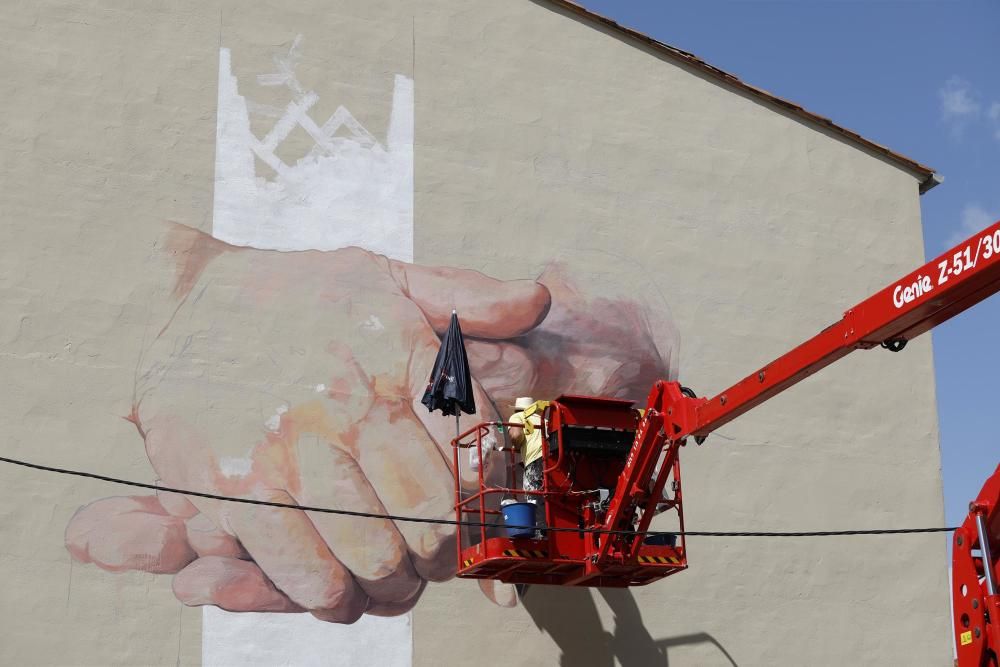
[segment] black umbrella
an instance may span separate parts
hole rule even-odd
[[[449,326],[442,340],[441,345],[433,367],[429,383],[421,401],[430,411],[441,410],[443,415],[456,415],[456,429],[460,413],[474,414],[476,410],[470,371],[462,333],[456,311],[453,311]]]

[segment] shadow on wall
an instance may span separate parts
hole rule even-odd
[[[707,633],[696,633],[654,640],[645,627],[639,609],[631,592],[626,589],[597,589],[614,613],[614,633],[604,629],[590,589],[530,586],[519,589],[521,601],[538,628],[549,634],[562,650],[560,665],[574,666],[612,667],[616,661],[623,667],[669,666],[668,649],[676,646],[705,643],[714,645],[729,664],[737,667],[737,663],[717,640]]]

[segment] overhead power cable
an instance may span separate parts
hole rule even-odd
[[[99,474],[44,465],[0,456],[0,462],[37,470],[98,480],[127,486],[147,489],[163,493],[172,493],[221,501],[329,514],[406,522],[482,528],[527,528],[531,527],[475,521],[462,521],[356,511],[277,502],[221,495],[122,479]],[[944,527],[818,531],[777,532],[773,531],[634,531],[560,527],[545,527],[547,531],[560,532],[655,536],[664,535],[679,535],[701,537],[810,537],[930,533],[953,532],[957,527]]]

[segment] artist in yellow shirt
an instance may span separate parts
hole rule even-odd
[[[541,491],[543,486],[542,434],[541,429],[542,422],[540,414],[536,413],[526,418],[523,411],[535,404],[535,399],[528,397],[518,397],[515,402],[514,407],[516,412],[508,421],[513,424],[521,424],[522,426],[511,426],[509,432],[512,444],[520,449],[521,458],[524,465],[523,488],[527,491]],[[527,420],[534,427],[529,434],[523,427]],[[533,496],[527,500],[537,503],[541,501],[541,497]]]

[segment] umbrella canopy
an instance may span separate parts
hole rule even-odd
[[[462,333],[456,312],[453,311],[449,326],[442,340],[422,402],[430,411],[441,410],[443,415],[458,415],[462,412],[473,414],[476,410],[472,387],[472,381]]]

